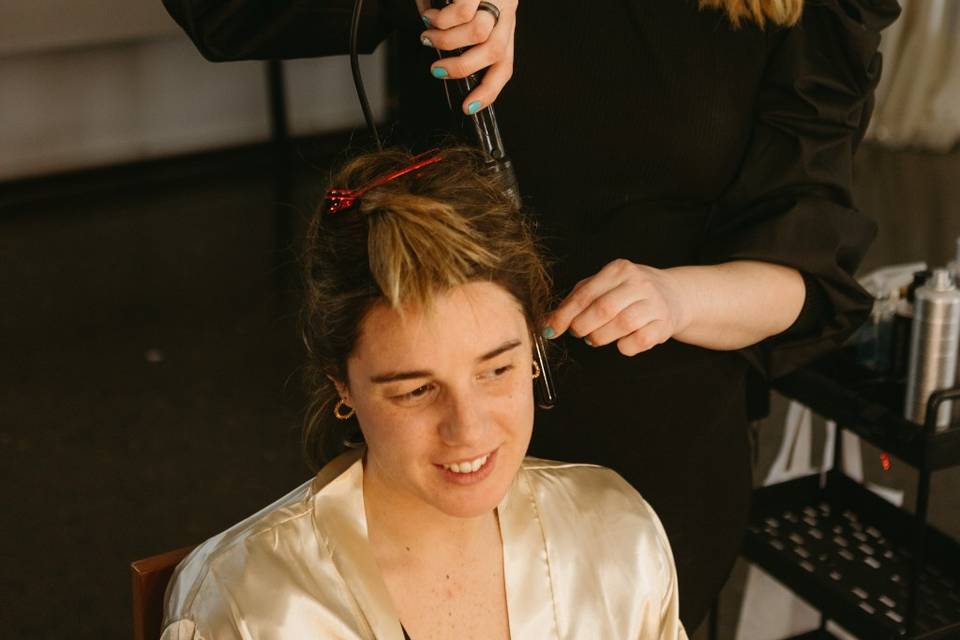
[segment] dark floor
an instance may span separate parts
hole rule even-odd
[[[284,228],[296,235],[324,180],[323,164],[346,139],[299,142],[295,188],[279,209],[285,224],[278,226],[270,154],[262,149],[0,187],[0,289],[4,292],[0,325],[0,480],[5,487],[0,560],[0,627],[5,638],[122,638],[131,635],[128,563],[133,559],[199,542],[281,495],[308,475],[297,445],[302,400],[298,368],[301,354],[296,332],[296,301]],[[924,258],[945,263],[960,229],[960,157],[896,153],[866,147],[858,163],[860,206],[880,219],[883,228],[866,266]],[[960,538],[960,474],[949,471],[934,477],[932,508],[935,523]],[[733,638],[746,567],[739,564],[722,598],[721,638]],[[780,443],[783,404],[778,402],[761,435],[761,477]],[[912,474],[896,462],[888,481],[907,487]],[[872,450],[865,455],[868,477],[881,475]]]

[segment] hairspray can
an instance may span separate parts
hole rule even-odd
[[[934,391],[949,388],[955,383],[958,352],[960,348],[960,291],[954,286],[950,272],[945,269],[936,269],[926,284],[916,290],[911,337],[905,408],[905,418],[920,423],[925,422],[928,399]],[[951,402],[944,402],[940,407],[936,420],[938,431],[950,424]]]

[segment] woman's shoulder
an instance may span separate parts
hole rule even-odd
[[[258,541],[266,536],[277,535],[285,537],[298,528],[302,520],[311,513],[310,497],[313,492],[313,478],[271,504],[238,523],[198,545],[177,567],[168,585],[165,618],[177,618],[193,605],[194,601],[202,591],[211,587],[213,582],[229,573],[243,572],[251,555],[258,553]]]
[[[593,464],[560,462],[529,457],[524,460],[522,469],[541,508],[548,515],[552,512],[562,516],[568,512],[591,516],[590,520],[601,526],[622,525],[631,537],[639,535],[661,536],[662,528],[654,511],[638,491],[613,469]]]
[[[614,470],[600,465],[585,463],[573,463],[526,457],[522,465],[522,471],[532,479],[556,490],[574,494],[601,494],[610,492],[623,498],[643,502],[642,496]]]
[[[316,475],[271,504],[199,545],[178,565],[167,588],[164,615],[164,625],[198,624],[206,630],[230,624],[234,611],[251,609],[248,605],[264,598],[263,580],[269,577],[271,593],[279,593],[287,586],[294,590],[298,589],[297,576],[303,577],[301,567],[305,559],[315,560],[314,567],[323,567],[329,553],[316,528],[318,495],[351,468],[354,460],[338,459]],[[328,575],[322,582],[330,583]]]
[[[522,467],[522,475],[528,486],[537,519],[541,526],[554,579],[570,584],[589,585],[610,602],[623,600],[623,606],[629,608],[640,594],[658,601],[670,590],[675,574],[671,549],[660,521],[653,509],[631,485],[612,469],[590,464],[574,464],[527,458]]]

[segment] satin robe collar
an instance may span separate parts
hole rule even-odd
[[[314,525],[319,539],[327,547],[332,559],[354,598],[356,619],[372,638],[379,640],[404,640],[400,622],[369,541],[363,498],[363,449],[343,454],[321,470],[313,481],[315,493]],[[510,632],[512,638],[558,638],[557,614],[545,539],[538,508],[528,479],[522,466],[509,490],[497,508],[503,544],[503,560]]]

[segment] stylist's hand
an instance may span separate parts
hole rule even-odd
[[[468,94],[462,104],[463,113],[472,114],[492,104],[513,74],[514,38],[518,0],[490,0],[500,11],[499,20],[495,22],[493,15],[485,10],[477,10],[481,0],[457,0],[441,10],[429,9],[429,0],[416,0],[427,28],[421,35],[421,42],[426,46],[446,51],[470,47],[465,53],[459,56],[439,60],[431,65],[430,73],[437,79],[459,79],[487,68],[480,84]]]
[[[575,336],[584,338],[590,346],[598,347],[616,342],[620,352],[627,356],[632,356],[658,345],[684,330],[689,321],[681,287],[669,270],[663,270],[636,264],[624,259],[618,259],[608,264],[598,273],[579,282],[562,303],[548,316],[544,333],[545,337],[554,338],[569,330]]]

